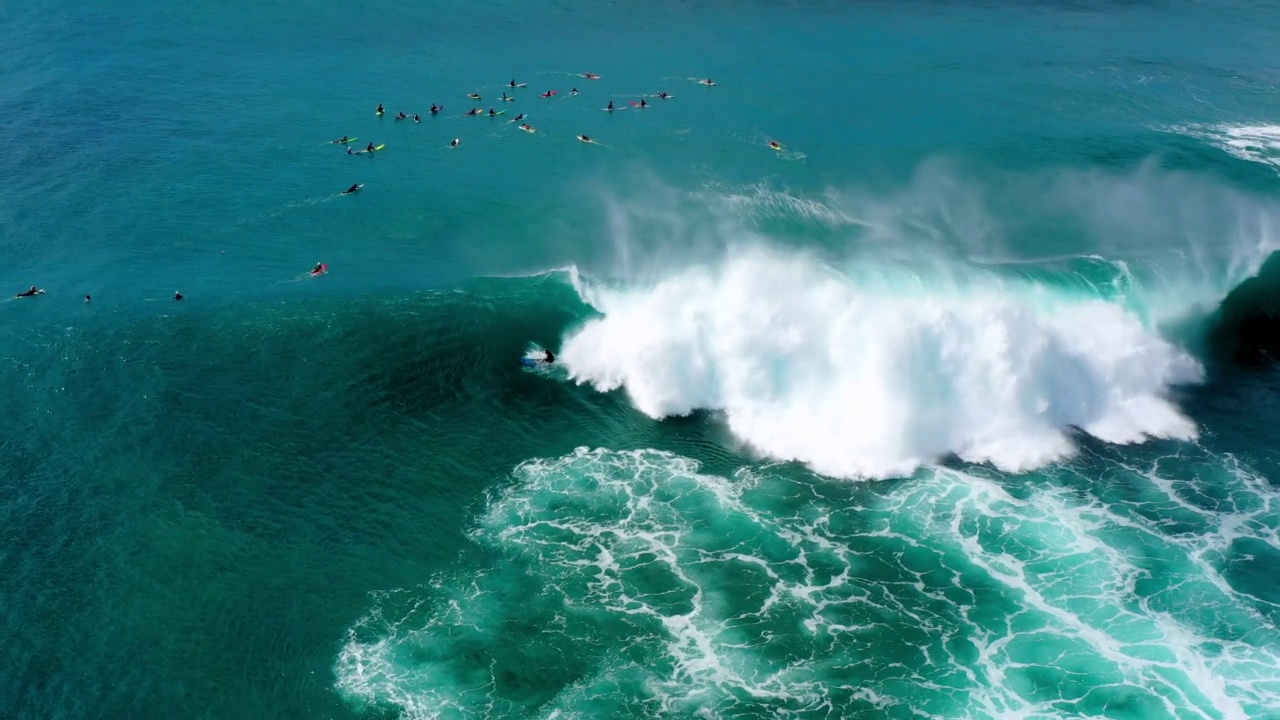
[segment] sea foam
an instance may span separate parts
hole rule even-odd
[[[801,254],[754,248],[729,253],[715,265],[690,267],[652,285],[605,288],[578,281],[583,298],[601,313],[568,336],[561,354],[572,378],[605,391],[624,389],[638,409],[656,419],[700,410],[718,411],[736,437],[766,457],[804,462],[820,473],[843,477],[903,476],[948,454],[1013,472],[1032,469],[1070,455],[1072,427],[1111,443],[1135,443],[1151,437],[1194,439],[1197,429],[1167,397],[1172,386],[1202,380],[1200,363],[1115,303],[992,276],[949,277],[942,273],[868,267],[842,272]]]

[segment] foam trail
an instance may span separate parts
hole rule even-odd
[[[734,435],[770,458],[802,461],[821,473],[844,478],[902,476],[948,453],[1010,471],[1027,471],[1071,454],[1071,426],[1112,443],[1138,443],[1150,437],[1194,439],[1197,428],[1164,396],[1173,384],[1200,382],[1204,371],[1192,357],[1168,342],[1119,305],[1034,284],[971,274],[964,282],[941,274],[866,268],[849,277],[802,256],[763,250],[732,252],[719,264],[687,270],[654,285],[624,289],[592,288],[582,296],[604,314],[571,334],[560,355],[574,379],[605,391],[624,388],[637,408],[654,418],[687,414],[698,409],[720,411]]]

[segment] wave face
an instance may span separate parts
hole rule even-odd
[[[1127,176],[1066,172],[1024,180],[1021,199],[1005,197],[1015,178],[965,184],[951,167],[926,166],[908,189],[892,197],[847,193],[808,199],[760,188],[750,192],[709,191],[683,199],[666,190],[656,211],[641,202],[614,202],[610,228],[626,259],[623,279],[576,278],[580,296],[601,314],[567,335],[562,356],[572,378],[606,392],[623,389],[635,407],[653,419],[715,411],[739,441],[767,458],[803,462],[822,474],[845,478],[901,476],[950,456],[1016,473],[1069,457],[1077,430],[1109,443],[1138,443],[1150,438],[1195,439],[1198,429],[1170,398],[1177,386],[1201,382],[1205,371],[1189,349],[1163,331],[1160,321],[1204,314],[1274,246],[1270,230],[1280,213],[1266,201],[1179,174],[1146,168]],[[1074,242],[1074,252],[1017,256],[1008,247],[1034,247],[1022,235],[1038,237],[1042,248]],[[1173,220],[1159,198],[1173,190],[1184,199]],[[793,236],[824,234],[818,250],[799,250]],[[638,247],[681,261],[665,268]]]

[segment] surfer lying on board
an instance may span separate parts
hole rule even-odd
[[[31,286],[29,290],[18,293],[14,296],[18,298],[36,296],[34,295],[42,294],[45,290],[39,289],[35,286]]]
[[[323,263],[317,263],[313,269],[310,274],[313,275],[318,275],[324,273],[326,268]]]
[[[434,103],[433,103],[430,110],[431,114],[437,114],[440,110],[440,108]]]
[[[406,119],[407,115],[402,111],[400,111],[397,116],[396,118],[397,120]]]
[[[776,150],[780,150],[781,146],[778,142],[774,141],[770,141],[769,143],[769,147]]]
[[[361,186],[358,183],[353,185],[341,194],[350,194],[355,192],[359,190]]]
[[[344,135],[341,139],[333,141],[333,144],[344,144],[348,142],[348,136]]]
[[[661,99],[669,99],[669,96],[670,97],[668,93],[664,91],[659,93],[658,96]]]

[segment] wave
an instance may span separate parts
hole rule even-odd
[[[1248,364],[1259,364],[1280,357],[1280,254],[1272,254],[1264,263],[1256,275],[1240,284],[1225,298],[1211,318],[1206,334],[1213,352],[1223,358]]]
[[[1218,124],[1181,126],[1172,127],[1172,131],[1208,142],[1229,155],[1238,159],[1270,166],[1280,170],[1280,126],[1268,124],[1220,123]]]
[[[1200,364],[1113,303],[1053,292],[1043,286],[875,269],[843,274],[808,258],[753,249],[736,254],[719,267],[689,270],[648,288],[591,291],[586,296],[604,316],[589,321],[564,342],[562,354],[571,377],[606,392],[624,387],[637,409],[656,419],[701,409],[720,411],[735,436],[768,457],[805,462],[820,473],[842,477],[884,477],[910,474],[922,464],[950,454],[1015,472],[1034,468],[1069,455],[1072,426],[1111,443],[1134,443],[1150,437],[1195,438],[1197,429],[1165,396],[1172,385],[1202,380]]]
[[[1280,206],[1200,178],[1147,165],[1126,176],[1074,171],[1029,178],[1000,177],[965,182],[942,162],[922,169],[908,187],[893,193],[832,192],[813,199],[758,187],[732,193],[716,189],[608,199],[609,227],[621,271],[573,274],[580,298],[600,314],[566,334],[561,356],[572,380],[606,392],[624,390],[636,408],[655,419],[712,410],[744,445],[769,458],[801,462],[824,474],[852,479],[903,476],[950,456],[1018,473],[1071,456],[1077,430],[1110,443],[1138,443],[1153,438],[1194,440],[1198,430],[1170,398],[1178,386],[1203,382],[1205,370],[1193,353],[1161,325],[1208,314],[1234,284],[1249,276],[1271,248]],[[826,234],[823,242],[810,242],[816,225]]]

